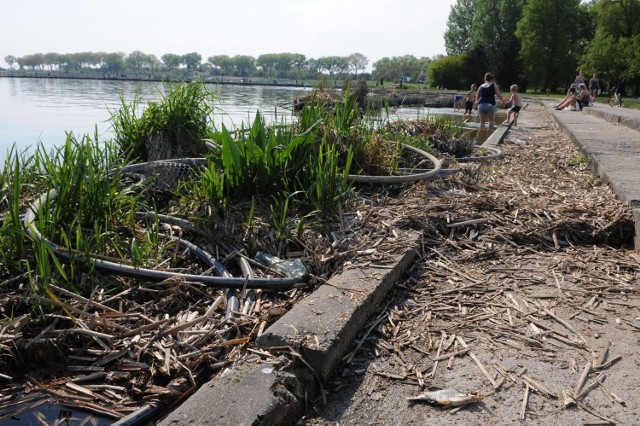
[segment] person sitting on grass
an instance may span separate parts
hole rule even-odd
[[[508,104],[511,104],[511,107],[508,112],[507,124],[511,123],[515,126],[517,126],[517,119],[520,111],[522,107],[522,98],[518,92],[518,86],[514,83],[510,88],[511,97],[507,101]]]

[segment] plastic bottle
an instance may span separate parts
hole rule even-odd
[[[274,271],[282,274],[288,277],[302,277],[307,274],[307,269],[300,259],[286,260],[282,260],[277,257],[260,251],[256,253],[255,260]]]

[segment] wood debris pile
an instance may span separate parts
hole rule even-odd
[[[413,187],[387,203],[390,227],[411,227],[424,232],[424,255],[381,315],[371,321],[354,352],[348,355],[332,391],[338,393],[355,381],[359,383],[353,417],[365,415],[363,422],[393,418],[395,422],[468,422],[478,424],[489,421],[475,410],[464,411],[457,420],[446,420],[439,411],[406,410],[406,399],[432,389],[454,389],[467,394],[483,393],[486,399],[478,405],[501,424],[529,418],[545,423],[545,414],[558,421],[576,423],[571,410],[579,410],[595,423],[635,423],[638,404],[628,405],[635,397],[635,381],[627,379],[639,363],[636,344],[640,330],[640,255],[632,251],[633,226],[630,208],[616,201],[609,188],[591,176],[588,165],[573,146],[557,135],[555,140],[542,139],[523,144],[506,141],[504,159],[439,183]],[[543,135],[555,134],[552,125],[548,125]],[[340,418],[348,422],[350,410]],[[404,409],[402,418],[392,416]]]
[[[12,383],[9,375],[0,390],[0,419],[15,418],[40,405],[56,403],[64,407],[94,414],[99,418],[120,419],[145,407],[176,402],[188,395],[213,374],[241,357],[248,342],[264,329],[268,320],[285,312],[285,306],[303,296],[301,290],[292,290],[275,297],[248,290],[238,311],[228,315],[224,292],[176,280],[157,283],[143,283],[131,286],[119,283],[123,291],[108,296],[103,290],[117,284],[118,278],[103,277],[109,284],[101,283],[91,298],[86,298],[54,285],[49,285],[46,298],[33,293],[30,297],[33,309],[39,309],[46,327],[34,324],[29,311],[16,316],[3,318],[1,340],[5,370],[25,372]],[[12,291],[19,300],[24,291]]]

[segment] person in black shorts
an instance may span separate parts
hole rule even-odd
[[[518,86],[514,83],[510,88],[511,97],[506,101],[512,105],[508,112],[507,123],[512,123],[513,126],[517,126],[517,119],[520,111],[522,107],[522,99],[518,91]]]
[[[463,115],[465,115],[468,113],[470,117],[471,117],[474,105],[475,97],[476,99],[477,86],[476,84],[472,84],[469,91],[466,94],[464,98],[465,107],[465,111]]]

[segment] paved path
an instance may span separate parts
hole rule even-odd
[[[545,106],[550,110],[553,117],[564,133],[568,135],[580,148],[590,161],[593,172],[609,185],[619,199],[633,208],[636,233],[634,241],[636,250],[640,250],[640,110],[624,108],[614,108],[605,104],[597,103],[592,107],[585,108],[582,112],[554,110],[552,102],[544,102]]]
[[[640,250],[640,110],[635,109],[611,107],[603,103],[597,103],[592,107],[585,108],[580,112],[565,110],[554,110],[554,101],[533,99],[528,101],[543,104],[560,128],[580,149],[589,160],[593,173],[609,185],[619,200],[631,206],[633,210],[635,229],[634,243],[636,250]],[[504,137],[513,129],[509,126],[503,123],[483,145],[495,146],[501,143]],[[530,122],[531,118],[524,110],[519,120],[522,126],[535,130],[536,124]]]

